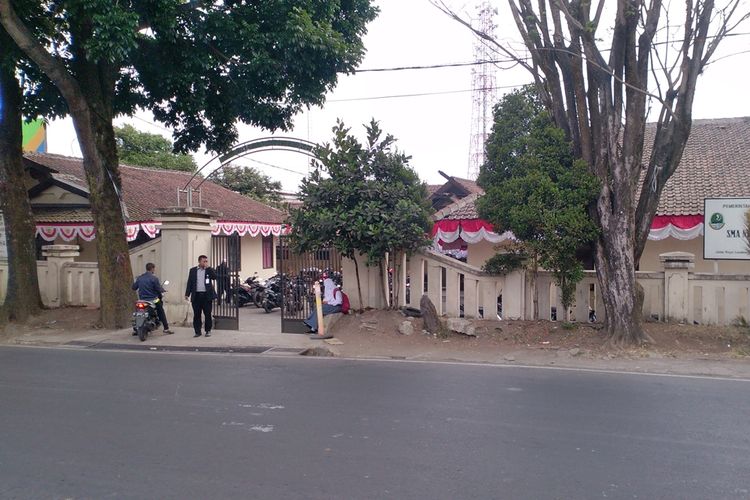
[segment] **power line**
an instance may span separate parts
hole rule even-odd
[[[241,158],[263,165],[292,173],[303,176],[308,174],[301,172],[291,169],[273,164],[252,158],[246,157]]]
[[[488,64],[515,63],[519,60],[526,61],[530,61],[531,57],[520,57],[516,58],[497,59],[466,62],[447,63],[427,65],[417,65],[379,68],[356,69],[354,73],[390,72],[412,70],[423,70],[447,68],[472,66]],[[682,40],[672,40],[668,41],[654,42],[652,45],[682,44]],[[745,36],[750,35],[750,32],[743,32],[741,33],[730,33],[722,36],[724,37]],[[716,38],[716,35],[706,37],[707,39]],[[608,52],[608,49],[601,51]]]
[[[397,98],[422,97],[425,96],[444,95],[471,92],[476,89],[461,89],[463,90],[442,91],[407,94],[402,94],[378,96],[327,100],[326,103],[362,101],[373,100]],[[491,90],[519,88],[527,84],[517,84],[515,85],[496,86],[488,88]],[[482,91],[486,89],[478,89]]]

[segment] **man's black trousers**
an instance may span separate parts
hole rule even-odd
[[[210,332],[212,328],[212,300],[210,294],[206,292],[194,292],[192,296],[192,306],[194,315],[193,322],[194,330],[196,334],[200,334],[203,323],[201,317],[201,313],[205,318],[205,331]]]

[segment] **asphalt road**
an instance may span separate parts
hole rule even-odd
[[[395,498],[458,499],[481,498],[579,499],[588,498],[750,498],[750,381],[637,375],[508,367],[241,355],[204,355],[27,348],[0,348],[0,498],[305,498]]]

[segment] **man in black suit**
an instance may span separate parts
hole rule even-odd
[[[202,324],[201,317],[201,312],[205,319],[205,336],[210,338],[212,326],[212,302],[215,298],[215,294],[213,282],[216,280],[216,274],[213,268],[208,267],[208,260],[206,255],[200,255],[198,259],[198,266],[190,268],[188,277],[185,298],[191,301],[194,314],[193,323],[195,333],[194,337],[200,337]]]

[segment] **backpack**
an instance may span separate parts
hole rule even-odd
[[[348,314],[348,313],[350,309],[350,304],[348,296],[342,291],[340,291],[342,298],[341,308],[341,312],[344,314]]]

